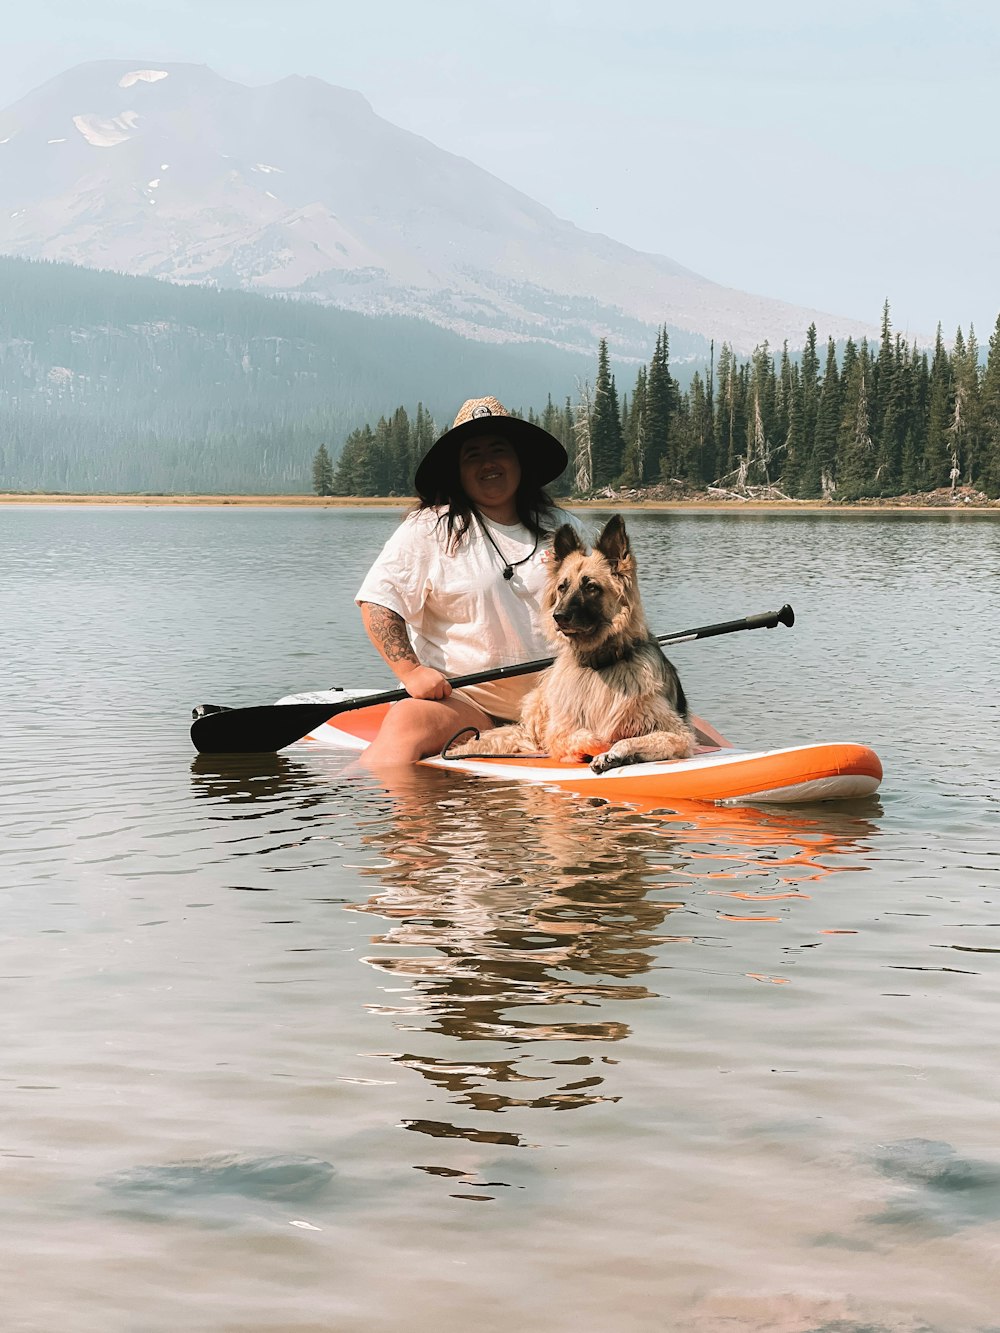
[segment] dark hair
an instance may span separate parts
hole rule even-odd
[[[471,525],[474,507],[461,484],[459,468],[459,456],[456,450],[454,457],[445,468],[434,494],[420,499],[410,512],[415,513],[430,509],[443,508],[438,522],[446,526],[448,548],[453,552],[458,549]],[[514,499],[518,520],[537,539],[553,533],[556,525],[556,506],[550,495],[537,481],[530,466],[515,446],[521,469],[521,478]]]

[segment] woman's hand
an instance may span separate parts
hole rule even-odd
[[[450,682],[441,672],[426,666],[418,665],[402,679],[402,686],[410,696],[416,699],[435,700],[443,700],[450,696],[452,689]]]

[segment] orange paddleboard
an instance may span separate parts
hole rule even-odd
[[[478,759],[425,758],[423,765],[493,778],[538,784],[611,800],[671,801],[680,800],[714,803],[753,802],[800,803],[871,796],[878,789],[883,775],[881,761],[870,747],[854,742],[827,742],[763,750],[746,750],[731,744],[701,721],[698,726],[718,743],[702,747],[692,758],[630,765],[598,774],[584,764],[560,763],[547,758],[494,757]],[[338,714],[311,733],[302,743],[364,750],[375,735],[390,704]],[[280,702],[324,702],[326,694],[293,696]],[[353,691],[330,691],[330,702],[342,703]]]

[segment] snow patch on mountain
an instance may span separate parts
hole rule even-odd
[[[120,88],[127,89],[140,82],[154,83],[169,76],[169,72],[161,70],[137,70],[126,73],[117,83]]]
[[[129,140],[138,124],[139,116],[135,111],[127,110],[117,116],[105,119],[94,115],[78,115],[73,117],[73,123],[77,129],[92,146],[104,148],[114,147]]]

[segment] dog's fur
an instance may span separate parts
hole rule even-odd
[[[486,731],[479,739],[447,748],[448,757],[545,752],[559,761],[590,761],[596,773],[631,763],[686,757],[693,753],[694,741],[684,694],[676,671],[649,632],[638,594],[636,564],[621,515],[614,515],[604,527],[591,554],[587,553],[572,525],[564,525],[556,532],[543,607],[550,616],[552,633],[559,643],[555,662],[524,702],[521,722]]]

